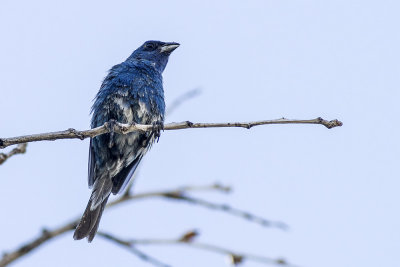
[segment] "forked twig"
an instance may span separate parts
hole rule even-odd
[[[5,153],[0,153],[0,165],[4,163],[6,160],[15,155],[20,154],[24,154],[26,151],[27,143],[23,143],[21,144],[20,144],[15,148],[10,151],[11,152]]]

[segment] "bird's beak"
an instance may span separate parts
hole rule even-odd
[[[171,42],[169,43],[165,43],[165,44],[161,46],[160,52],[163,53],[170,53],[180,46],[180,44],[179,43]]]

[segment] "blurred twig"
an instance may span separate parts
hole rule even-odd
[[[169,105],[166,111],[166,116],[168,116],[172,113],[185,102],[201,94],[201,92],[200,88],[197,88],[190,90],[179,96]]]
[[[231,215],[239,217],[261,225],[262,226],[279,228],[287,231],[288,227],[285,223],[277,221],[270,221],[245,211],[240,210],[232,207],[226,204],[218,204],[201,199],[192,197],[179,192],[173,194],[165,196],[173,199],[182,200],[191,204],[198,205],[211,209],[227,213]]]
[[[48,229],[43,229],[41,235],[33,240],[26,243],[19,248],[12,252],[8,253],[3,253],[3,257],[0,260],[0,267],[4,267],[32,251],[43,244],[51,239],[60,235],[64,233],[75,229],[78,222],[78,218],[52,231],[46,230]]]
[[[237,265],[245,260],[249,260],[258,262],[264,264],[282,265],[287,266],[294,267],[295,265],[289,264],[286,260],[282,259],[275,259],[268,257],[257,255],[250,254],[239,252],[235,252],[229,249],[222,247],[210,244],[196,242],[195,239],[199,234],[197,231],[192,230],[185,233],[179,237],[175,239],[138,239],[126,240],[119,238],[114,235],[107,233],[102,232],[98,232],[97,234],[108,240],[116,243],[125,247],[129,249],[134,249],[139,245],[177,245],[175,244],[183,245],[197,249],[208,251],[225,255],[229,256],[232,264]],[[145,258],[140,258],[143,260],[153,264],[153,265],[160,266],[156,264]],[[164,264],[163,266],[169,266]]]
[[[71,128],[64,131],[53,132],[6,138],[0,138],[0,148],[4,148],[14,144],[49,140],[70,139],[78,139],[83,140],[90,137],[92,138],[96,136],[111,132],[112,131],[121,134],[126,134],[135,131],[145,132],[154,130],[154,125],[134,124],[125,124],[117,122],[110,123],[109,121],[100,126],[92,129],[80,131]],[[342,126],[342,122],[335,120],[328,121],[319,117],[315,119],[303,120],[293,120],[284,118],[272,120],[267,120],[247,122],[233,122],[211,123],[194,123],[189,121],[185,121],[177,123],[169,123],[164,125],[164,130],[178,130],[192,128],[217,128],[236,127],[249,129],[256,126],[275,124],[312,124],[323,125],[329,129],[335,127]]]
[[[165,117],[169,116],[178,108],[184,103],[191,99],[196,97],[200,95],[202,91],[198,88],[196,88],[185,92],[173,100],[171,104],[167,107]],[[142,165],[139,165],[134,174],[134,175],[127,186],[126,191],[125,189],[125,194],[129,194],[130,193],[137,176],[138,176],[138,172],[140,169]]]
[[[206,186],[189,186],[177,188],[176,190],[171,191],[161,192],[157,191],[152,193],[138,194],[133,195],[129,193],[124,195],[115,201],[108,204],[107,207],[113,206],[125,201],[132,199],[147,197],[151,196],[154,197],[162,197],[175,200],[183,201],[188,203],[223,212],[261,225],[261,226],[278,228],[283,230],[287,230],[288,226],[283,222],[267,220],[249,212],[240,210],[232,207],[226,204],[217,204],[212,202],[197,198],[192,197],[187,194],[188,192],[201,191],[209,191],[230,192],[232,188],[216,183],[215,184]]]
[[[17,154],[24,154],[26,151],[27,143],[24,143],[20,144],[15,148],[10,151],[11,152],[5,153],[0,153],[0,165],[4,163],[7,159]]]
[[[215,183],[207,186],[185,186],[174,189],[148,192],[135,194],[135,195],[128,194],[123,195],[119,198],[109,203],[106,208],[108,209],[114,206],[133,200],[143,199],[157,197],[161,197],[185,201],[189,203],[200,205],[211,209],[213,205],[218,206],[218,204],[214,204],[210,202],[200,201],[195,201],[190,197],[187,194],[191,192],[213,191],[220,192],[230,192],[230,187]],[[51,230],[46,229],[41,232],[40,236],[31,241],[30,241],[13,251],[8,253],[4,253],[3,256],[0,260],[0,267],[3,267],[11,263],[32,251],[53,238],[61,235],[69,231],[74,230],[79,220],[79,217],[76,218],[58,228]],[[243,216],[234,213],[232,214],[247,219],[248,216]],[[223,210],[229,213],[229,211],[222,209],[216,209],[221,211]],[[261,224],[265,226],[275,226],[270,224],[271,225]],[[252,215],[252,217],[259,218],[258,216]],[[266,221],[268,220],[262,219],[259,221]]]
[[[164,267],[171,267],[171,265],[166,264],[155,258],[137,249],[132,243],[125,241],[110,234],[105,233],[101,232],[98,232],[97,235],[102,237],[107,240],[115,243],[123,247],[138,257],[142,260],[151,264],[155,266]]]

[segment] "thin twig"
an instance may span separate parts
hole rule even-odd
[[[83,140],[90,137],[94,137],[103,134],[108,133],[112,130],[117,133],[122,134],[126,134],[135,131],[145,132],[154,130],[154,125],[132,124],[125,124],[117,122],[112,123],[106,122],[101,126],[88,130],[79,131],[72,128],[62,131],[37,134],[16,137],[6,138],[0,138],[0,148],[4,148],[14,144],[48,140],[69,139],[79,139]],[[239,122],[217,123],[194,123],[187,121],[176,123],[169,123],[164,125],[164,130],[176,130],[192,128],[210,128],[233,127],[239,127],[249,129],[256,126],[274,124],[318,124],[323,125],[329,129],[335,127],[342,126],[342,122],[335,120],[328,121],[321,118],[319,118],[308,120],[293,120],[282,118],[281,119],[256,121],[252,122]],[[113,129],[110,128],[112,124]]]
[[[11,152],[5,153],[0,153],[0,165],[2,164],[8,159],[13,156],[17,154],[24,154],[26,151],[27,143],[23,143],[21,144],[20,144],[15,148],[10,151]]]
[[[19,248],[12,252],[8,253],[3,253],[3,256],[0,261],[0,267],[4,267],[32,251],[37,248],[44,243],[55,237],[59,236],[69,231],[74,230],[78,222],[78,218],[52,231],[46,230],[48,229],[43,229],[41,235],[33,240],[23,245]]]
[[[129,242],[123,240],[113,235],[101,232],[98,232],[97,235],[100,236],[109,241],[111,241],[123,247],[129,251],[134,254],[142,260],[151,264],[155,266],[164,267],[171,267],[171,265],[166,264],[155,258],[139,250]]]
[[[4,267],[27,254],[33,250],[39,247],[48,241],[69,231],[74,230],[79,221],[80,217],[76,217],[76,218],[72,220],[64,225],[53,230],[49,230],[47,229],[43,230],[40,236],[30,241],[13,251],[8,253],[4,253],[2,258],[0,260],[0,267]],[[106,208],[108,209],[112,207],[131,200],[146,199],[146,198],[161,197],[171,198],[172,196],[183,195],[189,192],[204,191],[230,192],[230,187],[224,186],[218,183],[206,186],[188,186],[180,187],[175,189],[167,190],[155,191],[143,193],[139,193],[134,195],[123,195],[119,198],[109,203]],[[187,199],[182,198],[183,202]]]
[[[201,92],[202,91],[198,88],[197,88],[190,90],[179,96],[170,104],[166,111],[166,116],[168,116],[173,112],[185,102],[192,98],[197,97]]]
[[[178,194],[174,193],[176,194],[164,195],[169,198],[178,200],[182,200],[191,204],[198,205],[211,209],[212,209],[230,214],[261,225],[261,226],[278,228],[284,230],[288,230],[288,225],[282,222],[276,221],[270,221],[250,213],[250,212],[240,210],[232,207],[226,204],[218,204],[201,199],[192,197],[184,194]]]
[[[222,192],[230,192],[232,188],[225,186],[221,185],[217,183],[210,186],[199,186],[181,187],[174,191],[170,191],[162,193],[158,192],[141,194],[126,194],[122,196],[118,199],[108,204],[107,207],[111,207],[128,200],[152,196],[153,197],[164,197],[164,198],[182,201],[192,204],[219,211],[253,222],[265,227],[272,227],[277,228],[283,230],[287,230],[288,226],[283,222],[267,220],[263,218],[246,211],[243,211],[232,207],[226,204],[218,204],[189,196],[186,192],[201,191],[205,191],[216,190]]]
[[[230,192],[231,190],[229,186],[225,186],[218,183],[214,183],[214,184],[202,186],[187,186],[179,187],[175,189],[145,192],[146,193],[126,194],[122,195],[121,197],[107,204],[108,208],[112,207],[128,200],[141,199],[152,197],[162,197],[171,198],[172,195],[180,194],[184,194],[188,192],[210,191],[221,192]]]
[[[259,255],[257,255],[239,252],[234,252],[233,250],[211,244],[195,242],[195,238],[200,234],[196,231],[191,230],[185,233],[181,236],[175,239],[138,239],[124,240],[113,235],[108,233],[98,232],[98,236],[99,235],[108,240],[128,248],[133,248],[139,245],[184,245],[196,249],[208,251],[225,255],[229,256],[233,264],[237,264],[245,260],[249,260],[258,262],[264,264],[282,265],[287,266],[294,267],[295,265],[290,264],[285,260],[280,258],[276,259]],[[185,237],[190,236],[190,239]]]

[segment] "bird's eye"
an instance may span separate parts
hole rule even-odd
[[[150,51],[155,49],[155,44],[153,43],[147,43],[145,46],[146,50],[150,50]]]

